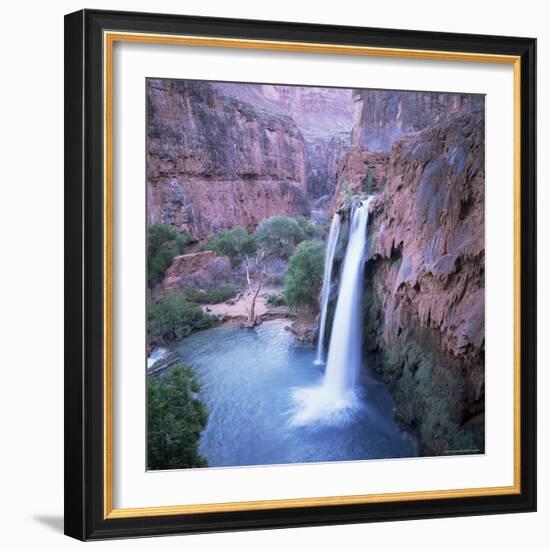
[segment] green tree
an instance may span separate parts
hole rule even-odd
[[[183,292],[167,293],[159,302],[149,304],[148,309],[148,321],[147,325],[150,340],[158,342],[162,342],[182,338],[190,334],[194,330],[198,330],[211,327],[216,322],[213,318],[203,312],[201,308],[196,304],[189,301]]]
[[[204,250],[213,250],[217,255],[224,256],[228,256],[233,267],[237,266],[247,258],[255,254],[257,248],[257,244],[254,235],[249,234],[245,228],[241,227],[237,227],[233,229],[223,231],[209,239],[207,243],[201,248]]]
[[[315,309],[318,305],[319,294],[322,283],[324,267],[324,244],[320,242],[310,241],[304,241],[298,245],[296,250],[290,259],[284,282],[284,295],[286,302],[291,309],[299,310],[302,309]]]
[[[183,253],[188,244],[194,240],[191,236],[178,232],[174,227],[163,224],[153,224],[148,227],[147,234],[147,274],[148,286],[151,288],[161,280],[166,270],[171,264],[175,256]]]
[[[363,192],[367,194],[372,194],[374,191],[374,187],[375,183],[372,168],[369,166],[367,173],[367,174],[363,180],[362,179]]]
[[[147,376],[147,408],[148,468],[156,470],[163,469],[192,468],[208,466],[206,459],[200,455],[198,445],[200,436],[207,423],[208,413],[205,404],[196,396],[201,388],[190,365],[178,364],[171,369],[170,373],[164,376],[151,375]]]
[[[294,218],[298,224],[304,232],[306,239],[311,240],[318,238],[320,238],[323,234],[322,228],[316,223],[309,219],[304,216],[298,216]]]
[[[296,218],[282,215],[276,215],[262,220],[258,226],[255,234],[258,242],[263,248],[268,256],[273,256],[286,259],[290,257],[298,243],[315,236],[315,227],[306,218],[301,216]]]

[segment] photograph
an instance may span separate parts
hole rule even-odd
[[[372,5],[362,18],[357,10],[323,22],[297,4],[279,16],[223,4],[223,12],[174,13],[78,9],[64,15],[64,92],[54,96],[64,109],[63,219],[43,200],[40,206],[64,231],[63,277],[55,280],[64,287],[63,453],[65,534],[80,541],[318,527],[401,521],[399,541],[406,544],[416,536],[401,530],[414,520],[444,518],[464,526],[468,516],[479,516],[480,545],[494,546],[497,531],[505,542],[526,530],[487,528],[497,515],[537,511],[537,132],[537,39],[532,19],[523,17],[528,32],[496,20],[488,11],[474,21],[466,9],[441,18],[440,9],[412,11],[406,2],[402,10]],[[471,546],[471,529],[456,528],[469,536],[453,538],[458,547]],[[29,313],[16,295],[22,321],[13,326],[27,328]],[[12,240],[37,265],[38,260],[15,236]],[[442,541],[450,529],[446,520],[433,540]]]
[[[438,90],[404,90],[311,86],[146,77],[146,270],[147,344],[142,363],[146,380],[147,470],[233,467],[483,455],[485,446],[485,94]]]

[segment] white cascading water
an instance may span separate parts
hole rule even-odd
[[[298,405],[292,420],[292,425],[302,425],[314,423],[331,424],[341,424],[352,418],[354,411],[361,407],[361,401],[356,385],[361,364],[362,332],[362,299],[364,266],[366,257],[368,210],[371,196],[353,209],[350,220],[349,237],[343,264],[336,307],[331,336],[324,379],[322,385],[312,388],[294,389],[293,396]]]
[[[351,218],[348,244],[344,260],[332,330],[324,382],[323,384],[335,397],[344,398],[347,392],[355,388],[361,363],[362,331],[362,310],[361,305],[363,290],[363,277],[366,254],[368,213],[369,197],[353,210]]]
[[[321,305],[319,329],[316,358],[314,363],[318,365],[324,364],[324,341],[326,325],[328,305],[331,289],[331,284],[334,258],[338,241],[340,230],[340,216],[337,212],[333,218],[331,224],[326,248],[324,270],[323,283],[321,297]]]

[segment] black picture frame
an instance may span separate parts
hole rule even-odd
[[[143,13],[83,10],[65,16],[65,533],[80,540],[304,526],[535,511],[536,504],[536,208],[536,39],[526,38],[335,26]],[[520,188],[521,229],[520,234],[520,358],[521,490],[516,494],[333,505],[143,517],[105,518],[104,454],[104,373],[103,369],[104,323],[104,274],[103,148],[104,144],[103,109],[103,34],[104,30],[146,33],[235,38],[418,50],[519,56],[521,69]]]

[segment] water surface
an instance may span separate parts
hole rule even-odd
[[[193,365],[202,384],[201,398],[206,402],[209,412],[209,419],[200,441],[200,451],[207,459],[210,466],[233,466],[356,460],[416,456],[415,444],[409,436],[400,431],[393,420],[394,403],[385,385],[378,381],[363,368],[359,386],[360,406],[350,410],[350,415],[339,422],[296,422],[297,406],[295,397],[302,389],[321,387],[324,375],[324,366],[315,364],[315,351],[312,346],[299,344],[293,335],[284,328],[288,322],[283,319],[265,322],[254,329],[244,329],[234,325],[225,325],[193,334],[174,346],[182,361]]]

